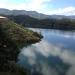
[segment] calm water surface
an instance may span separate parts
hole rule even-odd
[[[62,31],[58,30],[42,29],[32,29],[33,31],[37,31],[37,32],[42,34],[44,37],[41,41],[35,44],[33,44],[30,46],[22,48],[21,53],[19,55],[18,59],[19,59],[18,63],[22,66],[26,68],[31,70],[31,75],[75,75],[75,31]]]

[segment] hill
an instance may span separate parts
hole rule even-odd
[[[55,19],[59,19],[66,18],[75,19],[75,15],[66,16],[64,15],[48,15],[41,13],[35,12],[37,11],[32,11],[20,10],[12,10],[1,8],[0,9],[0,15],[11,15],[15,16],[20,15],[25,15],[29,16],[33,18],[40,19],[52,19],[50,18]]]
[[[0,15],[6,16],[7,17],[11,20],[16,22],[17,23],[22,25],[26,27],[42,28],[55,29],[70,30],[75,30],[75,15],[70,16],[60,15],[47,15],[33,11],[18,10],[12,10],[4,9],[0,8]]]
[[[53,18],[49,19],[43,19],[39,20],[28,16],[26,15],[18,15],[16,16],[10,15],[6,17],[10,18],[8,19],[15,21],[17,23],[22,25],[26,27],[39,28],[43,28],[48,29],[46,28],[51,29],[55,29],[68,30],[75,30],[75,19],[64,18],[60,19],[53,19],[55,18],[51,19]]]
[[[13,16],[21,15],[25,15],[29,16],[33,18],[39,19],[43,19],[48,18],[48,15],[42,14],[43,13],[39,13],[35,11],[31,11],[21,10],[7,10],[9,9],[0,8],[0,15],[15,15]]]
[[[14,75],[18,75],[16,74],[21,75],[25,75],[25,72],[24,74],[20,74],[24,72],[16,66],[18,65],[15,65],[17,60],[18,53],[20,52],[20,48],[24,46],[29,46],[27,45],[32,44],[40,41],[42,37],[41,35],[37,33],[25,28],[22,26],[15,23],[14,22],[7,19],[5,21],[5,18],[1,20],[0,23],[0,75],[3,75],[1,74],[3,73],[1,72],[6,73],[6,74],[2,74],[4,75],[8,74],[6,75],[11,75],[11,73],[14,73]]]

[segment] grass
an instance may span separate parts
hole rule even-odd
[[[26,29],[26,28],[11,21],[8,22],[7,20],[6,22],[2,22],[0,26],[5,34],[6,34],[6,38],[7,37],[11,40],[15,42],[15,44],[19,47],[23,45],[24,44],[29,44],[34,43],[40,41],[40,37],[41,38],[43,37],[41,35],[37,33],[32,31],[33,30]]]
[[[37,33],[32,31],[32,30],[27,29],[24,27],[13,22],[13,21],[7,20],[9,21],[4,21],[0,22],[0,74],[2,75],[3,72],[3,75],[13,75],[14,72],[14,75],[27,75],[27,71],[24,69],[23,69],[20,67],[18,66],[17,68],[17,65],[9,63],[13,61],[15,62],[13,63],[16,63],[18,54],[19,54],[20,50],[20,48],[24,47],[22,46],[27,46],[27,45],[35,43],[40,41],[42,37],[41,35]]]

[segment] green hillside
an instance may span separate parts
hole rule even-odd
[[[5,37],[10,38],[8,39],[12,41],[18,46],[25,44],[29,44],[34,43],[40,41],[40,37],[41,38],[43,37],[39,34],[28,29],[26,29],[26,28],[11,21],[4,21],[6,22],[1,22],[0,25],[0,29],[3,34],[5,34]]]
[[[6,72],[8,73],[11,72],[9,73],[13,72],[11,71],[16,72],[16,69],[13,68],[15,68],[13,64],[15,64],[15,61],[17,61],[17,57],[19,52],[20,52],[20,48],[24,47],[22,46],[27,46],[27,45],[35,43],[40,41],[42,37],[41,35],[37,33],[25,28],[26,27],[22,27],[22,26],[17,24],[12,21],[8,20],[4,21],[0,21],[0,72]],[[12,66],[13,65],[12,69],[10,66]],[[9,75],[11,75],[10,73]]]

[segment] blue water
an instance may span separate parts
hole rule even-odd
[[[58,30],[44,29],[32,29],[31,27],[32,30],[42,34],[44,38],[39,42],[35,44],[33,44],[30,46],[22,48],[21,53],[19,55],[18,59],[18,63],[22,66],[30,70],[30,74],[33,75],[75,75],[75,31],[62,31]]]

